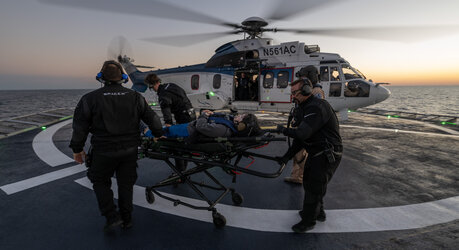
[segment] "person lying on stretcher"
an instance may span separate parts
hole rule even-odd
[[[198,119],[189,123],[174,125],[166,127],[163,127],[163,136],[170,138],[176,138],[180,137],[185,138],[186,142],[191,143],[196,142],[197,139],[203,136],[206,137],[229,137],[234,136],[243,137],[258,136],[262,131],[258,123],[257,117],[253,114],[247,113],[234,116],[221,113],[215,113],[209,110],[204,110]],[[144,135],[148,137],[153,137],[150,130],[148,128],[144,131]]]

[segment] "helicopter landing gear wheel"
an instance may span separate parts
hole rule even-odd
[[[153,204],[155,200],[155,198],[153,192],[152,193],[151,189],[147,188],[146,187],[145,192],[146,199],[149,204]]]
[[[226,224],[226,218],[224,216],[217,212],[215,212],[212,214],[213,220],[213,222],[217,229],[218,228],[223,228]]]
[[[232,194],[232,198],[233,204],[238,206],[242,204],[243,200],[243,196],[240,194],[235,192],[233,193]]]

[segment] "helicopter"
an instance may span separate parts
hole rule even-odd
[[[44,3],[78,8],[147,16],[211,24],[232,28],[230,31],[189,35],[149,38],[143,40],[153,42],[172,44],[176,41],[190,41],[194,38],[208,40],[226,35],[243,34],[243,38],[223,44],[216,49],[214,54],[207,62],[194,65],[147,71],[140,71],[141,66],[134,65],[134,60],[120,53],[115,57],[123,66],[133,84],[132,88],[140,92],[148,90],[144,80],[149,73],[155,73],[161,78],[163,83],[175,83],[185,90],[194,108],[201,109],[211,109],[236,108],[240,110],[262,110],[284,112],[288,111],[293,107],[289,84],[297,78],[300,70],[312,64],[317,69],[321,85],[325,94],[325,98],[345,121],[349,109],[353,110],[385,101],[392,93],[382,85],[389,83],[375,83],[338,54],[321,52],[319,45],[309,45],[299,41],[283,42],[275,45],[272,38],[264,37],[263,34],[269,32],[291,32],[299,34],[309,34],[384,39],[388,37],[387,33],[407,34],[422,30],[425,34],[427,30],[438,32],[445,30],[438,27],[399,27],[300,29],[270,28],[267,20],[281,20],[304,11],[327,5],[332,0],[322,1],[315,0],[303,1],[294,1],[284,4],[280,1],[273,12],[265,19],[256,16],[247,18],[239,24],[227,22],[212,16],[160,1],[136,1],[136,3],[104,0],[80,1],[39,0]],[[247,78],[250,86],[243,91],[250,90],[250,95],[241,95],[241,78]],[[390,38],[402,38],[400,34]]]

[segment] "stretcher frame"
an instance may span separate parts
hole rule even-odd
[[[154,194],[169,201],[173,202],[174,206],[182,205],[194,209],[211,211],[214,225],[218,228],[223,228],[226,224],[226,219],[222,214],[218,213],[216,206],[228,193],[231,193],[232,199],[234,205],[241,205],[244,197],[233,188],[228,187],[223,184],[207,170],[215,167],[219,167],[225,172],[233,177],[233,183],[235,182],[237,173],[244,173],[264,178],[275,178],[281,175],[286,165],[280,162],[274,157],[246,151],[267,145],[272,141],[285,141],[285,138],[274,137],[268,134],[263,135],[265,136],[241,138],[237,137],[223,138],[209,138],[201,139],[198,144],[187,144],[180,138],[167,138],[156,141],[151,138],[143,138],[142,145],[139,150],[139,154],[143,157],[159,160],[163,160],[174,172],[174,174],[152,186],[146,186],[145,191],[146,199],[148,203],[153,204],[155,200]],[[200,206],[194,205],[158,192],[156,189],[165,186],[176,186],[183,183],[189,185],[192,190],[200,196],[203,201],[207,202],[208,206]],[[249,169],[238,165],[243,157],[254,159],[261,158],[276,162],[279,166],[275,172],[265,172]],[[195,163],[196,166],[181,172],[170,159],[181,160]],[[213,182],[212,185],[192,180],[190,176],[202,172]],[[220,195],[214,200],[209,199],[198,187],[221,191]],[[205,152],[203,147],[215,149],[215,152]],[[185,145],[182,147],[176,147],[179,145]]]

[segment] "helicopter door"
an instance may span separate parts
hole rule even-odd
[[[344,79],[341,73],[340,67],[335,65],[331,66],[320,66],[320,78],[327,101],[337,110],[341,109],[345,107],[343,92],[343,83],[342,79]]]
[[[259,80],[260,92],[260,102],[267,103],[291,103],[290,88],[289,84],[293,79],[293,68],[275,68],[273,69],[265,69],[261,70],[261,75]]]

